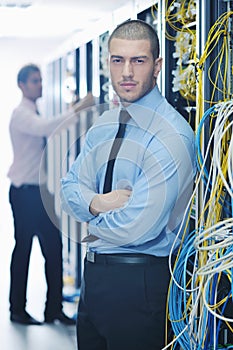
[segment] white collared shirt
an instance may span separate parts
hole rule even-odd
[[[49,118],[38,116],[36,103],[26,98],[23,98],[19,105],[14,110],[12,114],[9,128],[10,130],[10,134],[13,150],[13,162],[8,172],[8,176],[14,186],[18,187],[24,184],[42,184],[46,182],[46,177],[45,164],[42,160],[42,156],[44,151],[45,139],[55,132],[58,129],[67,127],[67,124],[70,124],[74,122],[74,117],[70,118],[65,118],[65,114],[57,117]]]

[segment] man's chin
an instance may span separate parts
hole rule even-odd
[[[125,104],[129,104],[133,103],[139,99],[139,97],[135,96],[121,95],[122,96],[118,95],[120,97],[120,101]]]

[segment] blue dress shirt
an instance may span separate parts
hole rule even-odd
[[[112,189],[131,189],[132,193],[128,202],[121,208],[102,213],[97,216],[92,215],[89,210],[90,203],[95,195],[102,192],[109,153],[118,128],[119,109],[117,108],[104,112],[87,132],[85,143],[80,153],[67,174],[61,181],[61,197],[63,209],[80,222],[88,222],[88,232],[99,238],[93,242],[89,243],[89,250],[99,253],[143,253],[158,256],[168,256],[183,217],[192,192],[195,168],[194,133],[187,122],[160,94],[157,85],[151,92],[126,108],[132,117],[127,125],[124,139],[114,165]]]

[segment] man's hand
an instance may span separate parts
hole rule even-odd
[[[120,190],[115,190],[105,194],[97,194],[93,199],[90,205],[90,211],[93,215],[97,216],[98,214],[119,208],[124,206],[127,201],[128,201],[132,191],[124,189]]]
[[[81,110],[91,106],[95,105],[95,99],[93,95],[89,91],[86,96],[77,102],[72,106],[73,111],[76,112],[80,112]]]

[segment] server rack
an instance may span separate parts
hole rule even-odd
[[[225,189],[219,186],[219,190],[224,193],[215,203],[221,213],[220,217],[214,217],[215,208],[208,203],[214,202],[213,193],[209,191],[217,184],[208,182],[205,173],[210,174],[213,164],[212,153],[216,145],[213,142],[209,144],[214,132],[217,111],[214,106],[232,100],[232,22],[233,14],[232,1],[206,1],[177,1],[175,7],[173,1],[166,1],[165,17],[171,14],[174,22],[170,25],[168,17],[165,26],[169,25],[168,36],[175,37],[174,43],[176,44],[179,37],[176,33],[183,33],[187,30],[193,33],[195,41],[193,61],[179,61],[180,68],[190,68],[190,64],[193,65],[192,77],[195,89],[191,99],[186,99],[181,88],[174,92],[167,85],[165,94],[169,101],[189,120],[191,125],[199,136],[199,126],[203,124],[200,140],[200,151],[204,160],[207,153],[209,157],[205,159],[204,169],[199,169],[202,181],[197,180],[197,187],[192,215],[192,231],[196,233],[197,239],[199,234],[208,229],[214,232],[217,224],[221,225],[221,220],[232,216],[232,202],[229,194],[224,194]],[[232,303],[227,297],[231,290],[229,279],[232,279],[232,271],[227,270],[215,275],[212,282],[216,290],[210,288],[209,293],[205,292],[198,302],[194,297],[192,304],[199,303],[191,325],[183,323],[181,331],[186,324],[187,330],[184,334],[181,347],[189,349],[201,348],[206,349],[212,348],[217,349],[230,346],[233,342],[233,334],[229,325],[224,321],[224,317],[220,321],[215,313],[217,303],[226,299],[223,310],[219,305],[218,313],[223,312],[222,316],[232,318]],[[196,268],[200,274],[208,260],[207,253],[207,248],[210,243],[208,234],[206,234],[205,248],[199,252],[199,248],[195,248],[199,257]],[[191,2],[194,8],[195,18],[191,21],[187,21],[180,14],[180,5],[188,11]],[[226,155],[232,136],[231,129],[223,142],[223,152],[220,158]],[[203,285],[208,282],[208,278],[204,276],[200,277],[203,284],[199,286],[197,274],[193,274],[192,281],[196,281],[196,289],[203,288]],[[172,84],[172,80],[169,81],[169,73],[175,69],[174,60],[168,63],[168,69],[165,78],[166,83]],[[169,42],[165,42],[165,50],[171,58],[176,52]],[[204,297],[215,305],[207,312],[205,306]],[[202,326],[204,311],[208,322]],[[192,306],[187,313],[192,315]],[[190,343],[185,338],[188,334]],[[220,237],[215,237],[217,243]],[[209,114],[210,107],[214,107]],[[208,254],[215,254],[213,250]],[[187,298],[184,292],[183,299]],[[183,310],[184,316],[187,310]],[[178,323],[183,321],[177,319]],[[219,284],[215,282],[219,279]]]

